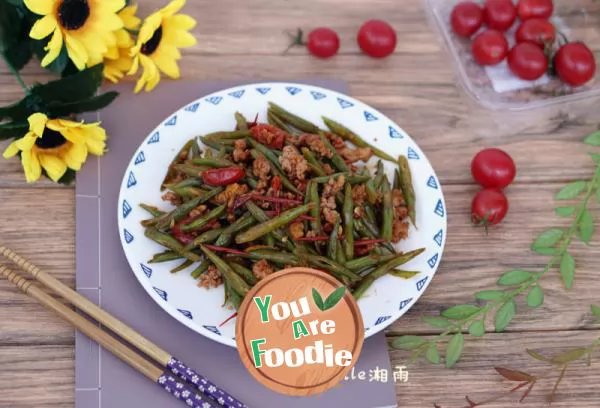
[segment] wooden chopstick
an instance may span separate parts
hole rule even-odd
[[[204,377],[193,370],[149,340],[75,291],[53,277],[12,250],[4,246],[0,246],[0,254],[10,260],[21,269],[31,275],[39,282],[63,298],[134,346],[156,363],[168,370],[199,390],[204,395],[216,401],[225,408],[248,408],[246,405],[236,399]],[[32,287],[30,282],[22,278],[21,279],[30,284],[25,285],[31,292],[33,288],[47,296],[44,292],[34,286]],[[65,308],[84,320],[89,322],[70,309],[66,307]],[[48,304],[34,297],[46,306]],[[58,302],[51,297],[51,301]],[[89,336],[95,340],[97,338]],[[71,324],[76,325],[69,320]]]
[[[204,396],[195,393],[188,384],[177,380],[168,372],[164,372],[155,365],[138,354],[132,349],[115,338],[42,290],[4,265],[0,265],[0,276],[14,284],[22,291],[48,308],[113,354],[122,360],[154,382],[159,384],[168,392],[188,405],[197,408],[216,408],[220,406]]]

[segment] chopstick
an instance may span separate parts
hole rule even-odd
[[[109,329],[138,349],[155,363],[162,367],[163,371],[128,347],[95,325],[36,286],[7,267],[0,265],[0,275],[16,285],[24,292],[58,314],[58,315],[150,379],[158,383],[176,397],[194,407],[205,408],[221,407],[230,408],[248,408],[248,407],[165,351],[122,322],[67,286],[8,248],[0,245],[0,253],[17,265],[19,268],[33,276],[36,280]],[[194,387],[205,396],[198,395],[189,388]],[[185,383],[177,381],[171,373],[181,378]]]

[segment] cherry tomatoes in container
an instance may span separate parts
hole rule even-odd
[[[484,188],[475,195],[472,202],[471,211],[472,222],[478,224],[489,225],[493,225],[497,224],[503,220],[508,212],[509,206],[508,200],[505,195],[501,190],[490,188]]]
[[[387,56],[394,52],[397,42],[397,36],[395,30],[387,23],[381,20],[371,20],[364,23],[360,28],[357,35],[357,42],[362,51],[368,55],[375,58],[382,58]]]
[[[545,44],[553,44],[556,38],[556,30],[553,24],[548,21],[548,20],[540,18],[533,18],[523,22],[518,29],[515,36],[517,43],[528,42],[536,44],[544,50]]]
[[[500,149],[496,148],[487,148],[476,154],[471,163],[471,170],[474,180],[480,185],[487,188],[503,189],[512,183],[516,176],[516,166],[513,160],[507,153]]]
[[[338,34],[329,28],[321,27],[313,30],[308,34],[306,43],[308,51],[313,55],[320,58],[330,58],[338,52],[340,45],[340,40]]]
[[[520,0],[517,7],[518,15],[522,22],[534,18],[539,18],[548,19],[552,16],[554,8],[553,1],[551,0]]]
[[[475,37],[472,44],[472,53],[476,62],[481,65],[495,65],[504,60],[508,52],[508,43],[503,33],[495,30],[486,30]]]
[[[450,20],[453,31],[458,35],[464,37],[470,37],[477,32],[483,23],[483,9],[479,4],[472,1],[465,1],[457,4],[453,9],[451,13]]]
[[[513,24],[517,16],[517,9],[511,0],[486,0],[484,4],[484,21],[488,26],[488,27],[502,32],[508,30]]]
[[[554,56],[554,67],[559,78],[568,85],[575,86],[580,86],[588,82],[594,77],[596,70],[596,63],[594,55],[588,47],[582,43],[569,43],[562,46]]]
[[[548,68],[548,60],[542,49],[538,45],[528,42],[516,44],[508,54],[508,65],[510,70],[518,77],[525,80],[534,80],[538,79],[544,75]]]

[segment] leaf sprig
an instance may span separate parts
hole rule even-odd
[[[523,402],[530,394],[534,388],[540,381],[555,378],[554,385],[551,391],[548,395],[548,402],[554,402],[559,387],[566,375],[568,368],[577,362],[585,358],[587,359],[587,364],[590,365],[595,351],[600,345],[600,336],[596,341],[586,346],[573,348],[552,357],[547,357],[533,350],[527,350],[527,354],[532,358],[546,363],[550,365],[549,369],[539,375],[536,375],[522,371],[501,367],[495,367],[496,372],[503,378],[515,384],[515,386],[508,390],[481,401],[477,402],[472,397],[464,396],[467,404],[460,408],[474,408],[481,407],[514,395],[520,396],[519,403]],[[592,304],[591,311],[600,324],[600,307]],[[434,408],[444,408],[443,406],[435,403]]]
[[[600,203],[600,155],[591,154],[597,166],[591,179],[572,182],[563,187],[554,197],[558,201],[575,199],[581,196],[579,204],[572,206],[559,206],[554,210],[560,217],[569,217],[573,220],[568,228],[553,227],[542,232],[534,241],[530,248],[536,253],[550,257],[545,267],[540,272],[517,269],[506,272],[498,279],[496,288],[475,293],[474,298],[482,304],[465,304],[453,306],[442,311],[439,316],[424,316],[423,321],[433,327],[444,329],[442,333],[432,338],[426,338],[419,336],[401,336],[391,341],[391,346],[398,349],[412,351],[409,362],[414,362],[423,357],[432,364],[441,363],[440,350],[445,347],[445,366],[450,369],[460,360],[465,344],[465,332],[474,337],[483,337],[486,333],[485,324],[488,319],[493,319],[496,332],[503,332],[517,314],[517,298],[525,295],[527,306],[533,309],[544,304],[544,292],[539,280],[551,270],[557,269],[567,290],[572,287],[575,276],[576,261],[570,252],[570,245],[575,237],[588,245],[595,229],[594,219],[588,208],[591,198],[596,194],[596,200]],[[600,130],[588,136],[584,142],[589,145],[600,146]]]

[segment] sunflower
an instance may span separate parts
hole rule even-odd
[[[174,79],[178,79],[180,74],[177,62],[181,57],[179,48],[194,46],[197,41],[188,31],[195,27],[196,22],[192,17],[182,14],[176,14],[185,4],[186,0],[174,0],[164,8],[157,11],[146,18],[142,25],[135,45],[132,49],[133,64],[129,73],[131,75],[137,73],[140,63],[144,71],[136,85],[135,92],[137,93],[144,87],[147,92],[152,90],[160,81],[160,71]]]
[[[48,176],[55,182],[61,179],[68,168],[77,171],[86,160],[88,152],[100,157],[104,152],[106,135],[105,130],[96,123],[86,124],[63,119],[49,119],[45,114],[35,113],[28,118],[29,124],[29,132],[23,137],[11,143],[4,152],[3,158],[11,158],[21,152],[21,159],[27,182],[33,182],[39,179],[43,168]]]
[[[69,57],[78,69],[82,70],[87,66],[91,66],[90,61],[100,61],[109,48],[116,45],[115,31],[123,28],[123,22],[116,13],[125,7],[125,0],[24,0],[26,7],[34,13],[42,16],[33,26],[30,32],[30,37],[39,40],[52,36],[45,48],[47,52],[41,63],[43,67],[47,66],[59,56],[64,42]]]

